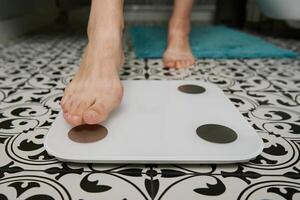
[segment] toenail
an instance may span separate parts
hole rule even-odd
[[[69,114],[64,112],[63,115],[65,119],[69,119]]]
[[[66,111],[65,116],[68,118],[70,118],[70,114],[67,112]]]
[[[62,107],[64,115],[65,114],[69,113],[68,112],[66,108],[64,107]]]

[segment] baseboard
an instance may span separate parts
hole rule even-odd
[[[131,6],[126,6],[125,9],[125,18],[126,22],[151,22],[155,21],[164,22],[168,20],[171,14],[172,10],[172,6],[164,6],[158,5],[160,6],[152,5],[135,5]],[[191,17],[191,21],[194,22],[207,24],[211,24],[213,22],[215,10],[215,5],[202,5],[200,6],[195,6],[193,9]]]
[[[125,22],[130,24],[131,23],[137,23],[160,22],[166,22],[169,18],[172,11],[172,6],[160,5],[159,6],[153,5],[130,5],[124,7]],[[199,6],[195,6],[192,11],[191,20],[193,22],[204,24],[212,24],[214,20],[215,9],[215,5],[203,5]],[[83,7],[69,11],[69,19],[72,24],[86,24],[88,20],[89,6],[85,6],[87,7]]]

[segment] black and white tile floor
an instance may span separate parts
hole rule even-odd
[[[48,155],[43,146],[44,137],[59,111],[59,102],[65,87],[76,71],[86,40],[84,36],[68,34],[58,35],[37,35],[29,36],[0,47],[0,186],[0,199],[114,199],[138,200],[143,199],[171,200],[176,199],[245,199],[249,200],[266,199],[300,199],[300,63],[300,59],[211,60],[198,60],[194,67],[180,70],[164,68],[161,59],[151,59],[147,60],[135,59],[130,45],[126,46],[126,62],[120,74],[122,79],[140,80],[145,79],[153,80],[176,79],[204,80],[218,85],[225,93],[263,139],[265,147],[263,153],[255,159],[245,164],[209,165],[135,165],[84,164],[63,163]],[[272,42],[300,52],[300,41],[273,39],[269,38]]]

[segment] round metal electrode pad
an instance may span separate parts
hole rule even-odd
[[[222,125],[214,124],[204,124],[206,125],[199,126],[196,130],[197,135],[201,138],[207,141],[215,143],[230,143],[236,140],[237,138],[237,133],[233,130],[232,129]]]
[[[105,127],[98,124],[90,125],[86,124],[82,124],[84,125],[81,125],[74,127],[69,131],[68,136],[72,141],[80,143],[89,143],[98,141],[106,137],[106,136],[108,132],[106,128]]]
[[[202,87],[197,85],[187,84],[186,85],[182,85],[178,87],[178,90],[184,93],[193,94],[200,94],[205,92],[206,91],[205,88]]]

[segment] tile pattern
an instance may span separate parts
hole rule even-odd
[[[138,165],[80,164],[60,162],[48,154],[43,147],[43,139],[59,111],[59,104],[64,88],[77,70],[86,40],[83,36],[74,34],[36,35],[26,37],[6,45],[0,45],[0,199],[139,199],[231,199],[300,199],[300,99],[300,59],[263,59],[241,60],[213,60],[207,59],[199,60],[191,69],[165,69],[160,59],[143,60],[135,59],[129,41],[125,47],[126,53],[126,62],[120,73],[122,80],[201,80],[213,83],[220,87],[263,139],[265,147],[261,155],[247,163],[241,164],[213,165]],[[266,38],[278,45],[300,52],[300,41]]]

